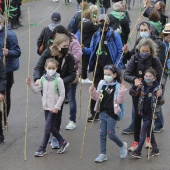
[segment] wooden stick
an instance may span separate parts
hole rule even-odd
[[[129,41],[131,39],[134,32],[137,26],[137,25],[142,17],[144,13],[148,7],[149,6],[148,4],[142,13],[141,13],[132,31],[129,37]],[[119,64],[123,57],[124,53],[124,51],[123,51],[120,58],[119,59],[117,64],[116,66],[117,68]],[[127,43],[128,43],[128,42],[127,41]]]
[[[170,48],[170,44],[167,51],[166,57],[163,68],[160,82],[159,89],[161,89],[162,79],[163,81],[164,72],[166,67],[166,63],[167,61]],[[154,109],[154,111],[152,115],[152,120],[150,132],[150,139],[149,143],[151,143],[151,137],[153,136],[151,136],[153,128],[154,122],[154,117],[156,110],[157,103],[158,101],[158,96],[156,99],[156,103]],[[148,153],[148,161],[150,158],[150,148],[149,146]]]
[[[91,100],[91,96],[90,96],[88,104],[88,107],[86,117],[86,121],[84,129],[84,133],[82,145],[81,152],[81,156],[80,157],[82,158],[84,147],[85,140],[87,128],[87,121],[90,109]],[[101,47],[101,43],[103,38],[105,26],[106,24],[107,13],[106,16],[103,29],[102,28],[102,33],[99,43],[98,50],[96,51],[100,51]],[[97,60],[96,61],[94,73],[92,82],[92,86],[94,86],[94,81],[97,68],[99,56],[99,53],[97,56]]]
[[[24,153],[24,159],[26,162],[27,148],[27,137],[28,123],[28,103],[29,91],[29,87],[27,83],[27,91],[26,95],[27,93],[26,100],[26,113],[25,128],[25,138]],[[30,57],[31,59],[30,55],[31,57],[30,51],[31,53],[30,48],[30,10],[28,6],[28,17],[29,31],[28,30],[29,36],[29,49],[28,64],[28,78],[30,74]]]
[[[90,129],[92,128],[93,124],[98,112],[95,112],[95,114],[91,124]]]
[[[82,102],[82,77],[80,74],[80,89],[79,104],[79,118],[81,118],[81,110],[82,106],[81,108]],[[81,41],[81,46],[83,43],[82,44],[83,36],[83,21],[84,7],[84,0],[82,0],[82,4],[81,19],[81,39],[80,37]],[[82,57],[81,59],[81,67],[82,65]]]

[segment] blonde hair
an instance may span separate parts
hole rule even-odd
[[[51,47],[51,54],[52,56],[56,56],[60,55],[58,48],[59,45],[63,42],[70,41],[70,39],[67,35],[63,34],[60,34],[56,36],[54,40],[53,45]]]
[[[92,15],[92,11],[90,9],[86,9],[83,14],[83,17],[87,19],[90,19],[91,21]]]
[[[136,47],[137,50],[140,51],[141,47],[146,46],[150,48],[151,53],[152,57],[155,57],[153,58],[157,57],[157,52],[158,46],[152,39],[148,38],[142,38]]]

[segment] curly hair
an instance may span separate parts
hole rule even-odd
[[[148,46],[150,49],[152,57],[155,57],[153,58],[157,57],[157,52],[158,46],[152,39],[148,38],[142,38],[136,47],[137,50],[140,51],[141,47],[146,46]]]

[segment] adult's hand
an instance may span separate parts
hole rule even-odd
[[[0,94],[0,101],[1,103],[4,99],[4,95],[2,94]]]

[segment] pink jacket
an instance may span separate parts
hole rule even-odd
[[[81,65],[82,51],[81,47],[77,39],[74,34],[71,35],[75,38],[72,38],[70,44],[69,49],[71,53],[75,59],[75,62],[77,67],[79,71],[80,76],[81,75],[82,69]]]
[[[63,81],[59,76],[58,79],[58,85],[59,97],[58,94],[56,92],[55,85],[54,81],[48,81],[45,79],[44,78],[43,88],[40,82],[39,86],[34,86],[34,85],[32,82],[30,86],[33,92],[37,94],[38,93],[42,90],[43,90],[42,103],[44,111],[45,110],[50,110],[54,108],[58,109],[56,110],[61,110],[61,107],[65,98],[65,89]]]
[[[119,115],[117,114],[119,114],[121,110],[119,104],[120,104],[124,103],[125,99],[125,93],[127,90],[126,88],[122,90],[120,89],[119,88],[118,93],[117,100],[114,100],[114,110],[115,114]],[[92,99],[96,101],[96,102],[95,106],[94,111],[99,112],[100,112],[99,107],[99,91],[101,86],[103,82],[103,80],[101,80],[98,85],[97,91],[95,88],[93,92],[90,92],[91,96]]]

